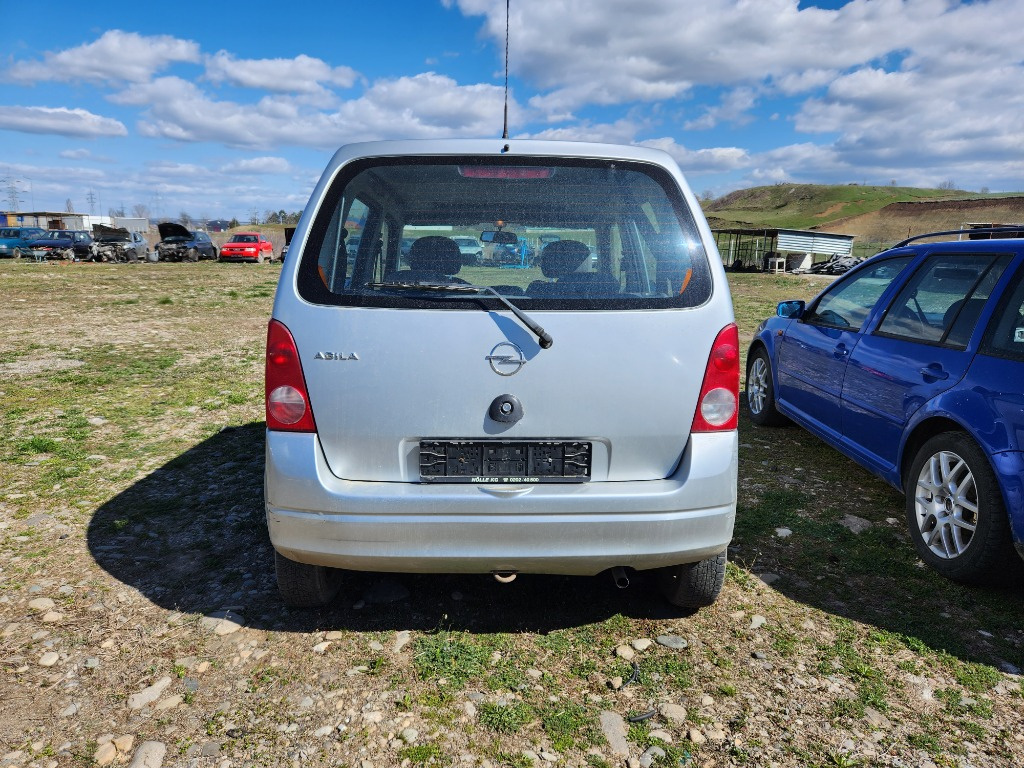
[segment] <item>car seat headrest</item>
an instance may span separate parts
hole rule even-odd
[[[541,269],[545,277],[552,278],[559,278],[575,272],[580,265],[590,256],[589,248],[581,242],[573,240],[559,240],[547,244],[544,248],[541,257]]]

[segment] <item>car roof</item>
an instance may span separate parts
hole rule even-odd
[[[379,157],[484,155],[507,156],[549,156],[554,158],[613,159],[674,165],[674,161],[668,153],[662,150],[640,146],[568,141],[497,139],[427,139],[423,140],[394,140],[351,143],[340,147],[332,159],[332,164],[344,162],[359,158]]]

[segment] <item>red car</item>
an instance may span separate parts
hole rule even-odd
[[[273,245],[264,235],[254,232],[241,232],[233,234],[231,239],[221,247],[219,261],[251,261],[257,263],[273,260]]]

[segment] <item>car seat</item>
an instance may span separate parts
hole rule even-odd
[[[463,280],[452,277],[460,271],[462,264],[462,256],[458,245],[450,238],[443,236],[424,236],[414,241],[409,251],[410,269],[393,272],[387,276],[386,281],[448,283],[454,282],[464,284]]]
[[[539,298],[557,297],[578,298],[612,295],[619,293],[619,284],[610,273],[603,272],[577,271],[591,255],[588,247],[581,242],[573,240],[559,240],[546,244],[541,253],[541,271],[548,281],[533,281],[527,289],[527,295]]]

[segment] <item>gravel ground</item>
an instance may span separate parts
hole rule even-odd
[[[0,768],[75,766],[445,766],[871,766],[1004,768],[1024,765],[1019,665],[1023,663],[1019,587],[981,594],[949,586],[914,565],[899,526],[899,496],[850,464],[816,465],[822,446],[802,443],[795,432],[741,428],[741,517],[725,589],[717,605],[686,617],[671,611],[642,572],[622,591],[610,579],[524,576],[505,586],[487,577],[352,573],[335,603],[323,611],[289,611],[278,599],[263,515],[260,362],[275,266],[179,265],[2,265],[4,341],[0,345],[0,397],[8,433],[0,466]],[[178,356],[140,389],[124,390],[116,375],[100,387],[79,390],[76,376],[95,368],[97,350],[144,355],[173,348]],[[82,474],[50,485],[54,455],[14,450],[46,432],[65,410],[81,413]],[[245,398],[231,398],[229,384],[212,399],[175,399],[193,372],[234,357]],[[855,555],[864,541],[877,542],[897,570],[853,571],[838,557],[813,557],[836,541]],[[63,387],[68,404],[59,408],[24,394]],[[846,504],[833,504],[837,475],[845,478]],[[120,419],[129,407],[138,435]]]

